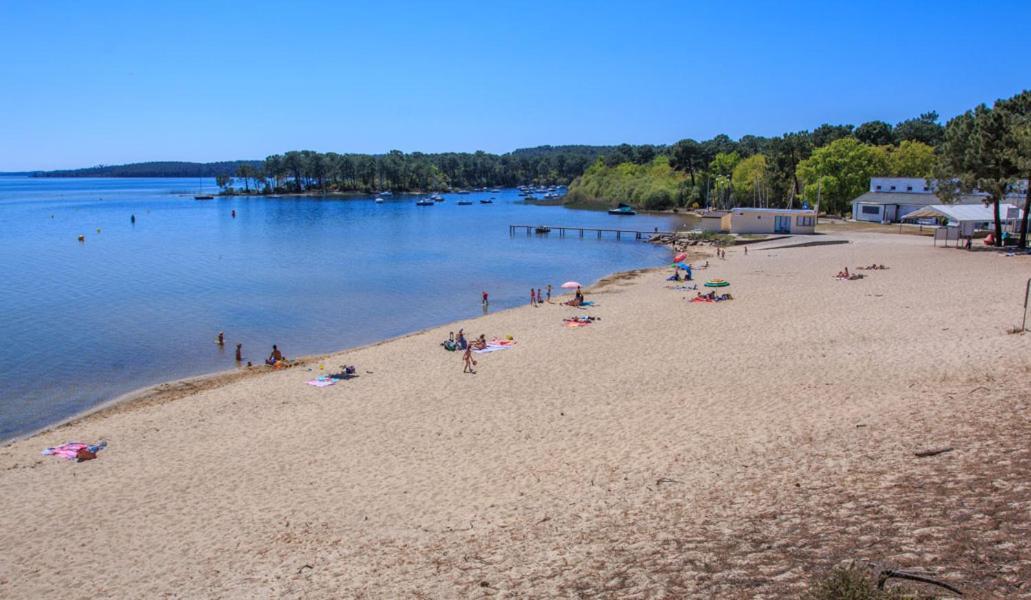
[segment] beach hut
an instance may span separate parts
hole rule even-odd
[[[742,208],[734,208],[724,219],[730,218],[728,232],[738,234],[814,234],[817,220],[817,210],[807,209]]]

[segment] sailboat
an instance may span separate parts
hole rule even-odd
[[[198,177],[198,194],[194,196],[194,200],[214,200],[214,195],[205,194],[203,193],[202,184],[202,177]]]

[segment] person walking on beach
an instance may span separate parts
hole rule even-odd
[[[543,304],[544,300],[543,299],[542,293],[540,288],[538,288],[537,291],[537,301],[538,305]]]
[[[478,364],[472,356],[472,347],[471,345],[466,348],[463,356],[464,366],[463,373],[468,373],[475,374],[476,372],[473,367]]]
[[[551,284],[548,284],[546,289],[547,291],[547,302],[550,303],[551,301],[552,288]]]

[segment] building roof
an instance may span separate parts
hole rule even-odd
[[[852,202],[861,204],[896,205],[936,205],[943,203],[934,193],[881,192],[867,192],[855,198]],[[955,204],[967,205],[972,204],[983,204],[986,196],[977,194],[966,194],[960,196]]]
[[[939,204],[924,207],[902,216],[906,219],[911,219],[941,217],[945,217],[952,221],[959,222],[975,222],[994,221],[994,212],[993,207],[980,204],[953,204],[947,205]],[[1000,215],[1002,219],[1007,220],[1019,218],[1020,211],[1016,206],[1009,204],[1000,204]]]
[[[815,214],[816,210],[814,209],[793,209],[771,208],[762,208],[743,207],[739,208],[734,208],[732,212],[762,212],[766,213],[795,214]]]

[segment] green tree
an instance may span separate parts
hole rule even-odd
[[[890,145],[894,143],[894,133],[891,125],[883,121],[877,120],[864,123],[855,129],[854,135],[860,142],[876,146]]]
[[[732,180],[736,199],[738,203],[747,203],[747,199],[751,198],[753,206],[763,206],[767,188],[766,172],[767,166],[766,157],[761,154],[755,154],[740,161],[734,168],[732,174]]]
[[[853,137],[846,137],[837,140],[824,147],[816,149],[809,158],[799,163],[797,170],[798,177],[804,184],[804,196],[811,204],[819,201],[828,212],[843,214],[852,199],[865,192],[869,186],[869,180],[873,176],[887,172],[888,168],[887,152],[883,148],[863,144]]]
[[[938,195],[950,200],[962,193],[983,192],[987,194],[986,203],[992,205],[996,245],[1002,245],[1000,204],[1007,194],[1018,186],[1017,178],[1022,174],[1022,121],[1027,117],[1029,101],[1022,94],[1008,100],[998,100],[992,108],[983,104],[954,118],[947,123],[939,150],[939,160],[935,174],[938,180]]]
[[[704,148],[695,140],[691,139],[683,139],[674,144],[671,151],[671,164],[678,170],[687,172],[690,177],[691,186],[696,186],[695,173],[704,169],[706,165]]]
[[[816,128],[812,133],[812,140],[815,147],[819,148],[827,145],[835,141],[852,135],[853,125],[839,125],[823,124]]]
[[[809,132],[803,132],[787,133],[780,137],[772,139],[769,144],[767,156],[768,166],[768,177],[774,196],[780,203],[787,205],[791,204],[796,196],[802,194],[802,185],[797,174],[797,168],[798,164],[809,157],[813,150],[813,143]]]
[[[907,140],[916,141],[935,147],[942,142],[944,135],[944,128],[938,123],[939,117],[938,113],[934,111],[921,114],[918,118],[905,120],[895,126],[895,139],[899,141]]]
[[[1011,151],[1014,155],[1014,161],[1023,180],[1025,201],[1021,220],[1019,244],[1021,248],[1027,248],[1028,240],[1027,232],[1031,210],[1031,91],[1026,91],[1002,102],[1000,108],[1011,114],[1011,127],[1014,137],[1015,144]]]
[[[888,154],[889,170],[893,176],[906,177],[930,177],[936,162],[933,147],[918,141],[904,140],[895,148],[890,149]]]

